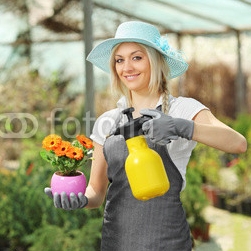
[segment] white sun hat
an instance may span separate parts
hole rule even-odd
[[[130,22],[125,22],[119,25],[116,32],[115,37],[106,40],[102,42],[93,49],[88,55],[87,60],[89,61],[99,68],[106,72],[110,73],[109,63],[112,50],[115,45],[125,42],[134,42],[149,46],[155,49],[161,53],[164,57],[168,65],[170,70],[169,77],[171,79],[181,75],[188,69],[188,65],[184,59],[182,53],[172,48],[169,44],[166,38],[161,36],[157,28],[150,24],[144,22],[136,21],[128,21]]]

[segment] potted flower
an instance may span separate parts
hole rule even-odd
[[[45,137],[42,143],[43,148],[40,152],[41,157],[52,165],[52,167],[56,167],[58,170],[53,175],[51,179],[51,186],[52,194],[57,193],[65,192],[68,196],[73,191],[76,195],[80,192],[85,193],[86,185],[86,179],[84,173],[78,170],[79,166],[85,167],[88,161],[92,159],[91,154],[93,150],[93,144],[90,139],[83,135],[77,135],[75,140],[72,142],[66,141],[56,134],[52,134]]]

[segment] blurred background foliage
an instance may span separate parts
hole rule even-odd
[[[71,117],[81,121],[82,106],[80,105],[83,99],[83,94],[72,96],[67,95],[66,89],[70,81],[62,77],[60,73],[55,74],[49,79],[44,79],[39,76],[38,72],[34,71],[23,70],[23,66],[15,66],[13,70],[21,72],[21,74],[13,74],[11,79],[8,82],[1,85],[1,92],[3,96],[0,102],[0,113],[12,112],[16,113],[21,112],[27,112],[33,115],[38,122],[37,132],[30,138],[22,138],[18,139],[8,138],[0,138],[1,145],[3,146],[0,151],[0,219],[0,250],[35,250],[49,250],[53,251],[58,250],[99,250],[103,211],[102,207],[95,210],[78,210],[69,212],[54,208],[53,201],[48,198],[43,192],[44,188],[50,184],[50,178],[55,170],[41,159],[39,153],[41,146],[42,139],[52,130],[56,133],[65,137],[62,126],[66,118]],[[67,123],[67,135],[75,136],[76,124]],[[11,122],[11,131],[19,130],[19,120]],[[6,131],[6,120],[1,120],[1,132]],[[51,120],[51,114],[56,109],[57,113],[57,120]],[[90,170],[89,168],[83,170],[88,180]]]
[[[81,1],[70,1],[64,0],[54,1],[53,13],[30,25],[34,21],[30,15],[31,7],[41,8],[43,1],[9,1],[1,0],[0,10],[12,12],[22,23],[20,31],[14,42],[8,43],[13,51],[12,55],[1,68],[0,74],[0,114],[13,113],[29,113],[38,122],[35,134],[28,138],[13,138],[3,137],[5,133],[21,131],[21,125],[18,119],[8,122],[6,117],[1,117],[0,124],[0,145],[0,215],[0,250],[21,251],[29,250],[64,251],[76,250],[86,251],[99,250],[103,211],[103,207],[93,210],[79,210],[68,212],[54,208],[53,203],[43,192],[45,186],[49,186],[50,180],[54,170],[41,159],[39,155],[42,140],[48,133],[56,133],[66,138],[73,138],[77,133],[90,134],[87,124],[88,117],[84,112],[85,90],[77,85],[73,76],[66,71],[71,65],[65,65],[45,74],[32,64],[32,60],[39,58],[33,54],[33,45],[48,43],[48,48],[55,42],[82,41],[83,22],[82,15],[71,15],[82,8]],[[203,210],[208,203],[202,193],[202,185],[206,183],[225,191],[230,188],[239,194],[244,194],[247,198],[251,198],[251,175],[250,171],[251,159],[251,133],[250,72],[245,73],[246,91],[246,105],[245,113],[236,114],[235,91],[236,72],[233,67],[233,61],[226,62],[208,63],[202,64],[198,57],[191,58],[189,71],[180,79],[171,83],[171,91],[174,96],[182,94],[197,99],[210,108],[215,115],[245,136],[249,143],[248,151],[240,156],[227,154],[200,144],[195,149],[188,167],[188,176],[187,189],[183,193],[183,200],[191,225],[196,224],[194,216],[201,216]],[[99,75],[97,81],[106,83],[102,88],[97,88],[95,100],[95,108],[97,116],[105,111],[114,107],[116,102],[111,94],[108,86],[109,82],[103,75]],[[33,31],[34,27],[43,28],[49,31],[39,42],[35,39],[37,33]],[[235,180],[230,182],[224,177],[226,169],[237,175]],[[122,15],[113,14],[114,26],[126,19]],[[32,130],[34,125],[30,121],[27,125],[27,131]],[[109,28],[105,33],[110,37],[114,30]],[[95,15],[104,15],[104,10],[99,9]],[[197,42],[192,38],[187,46],[193,45]],[[53,61],[58,56],[53,54],[49,55]],[[83,171],[89,177],[89,168]],[[13,55],[18,55],[18,61],[13,59]]]
[[[43,192],[44,187],[49,186],[52,170],[47,166],[37,157],[33,161],[27,160],[26,165],[23,165],[14,172],[5,172],[1,171],[0,176],[0,188],[1,192],[0,199],[0,242],[1,250],[4,250],[4,247],[10,250],[49,250],[53,251],[58,250],[99,250],[100,237],[102,221],[102,208],[94,210],[85,210],[65,211],[54,208],[53,201],[47,198]],[[83,170],[88,177],[89,170]]]

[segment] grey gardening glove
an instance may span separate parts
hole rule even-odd
[[[54,206],[57,208],[61,208],[65,210],[74,210],[79,208],[83,208],[88,204],[88,200],[87,197],[80,192],[77,197],[74,193],[71,193],[70,195],[70,199],[68,199],[68,197],[65,192],[60,193],[62,194],[55,193],[54,196],[52,195],[51,188],[47,187],[44,190],[45,194],[51,198],[52,198],[54,202]]]
[[[174,118],[163,113],[157,110],[151,109],[144,109],[139,112],[144,116],[152,117],[152,119],[148,120],[142,124],[142,129],[145,135],[147,135],[153,143],[156,143],[162,145],[168,144],[172,140],[176,140],[180,137],[190,140],[192,139],[194,128],[194,123],[192,120],[188,120],[179,118]]]

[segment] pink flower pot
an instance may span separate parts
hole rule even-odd
[[[79,175],[75,176],[63,176],[61,175],[57,172],[54,173],[51,179],[51,188],[52,194],[56,193],[61,194],[61,192],[64,192],[69,196],[72,192],[76,194],[76,196],[79,192],[83,192],[81,193],[85,194],[86,188],[86,180],[85,176],[82,172],[78,171]]]

